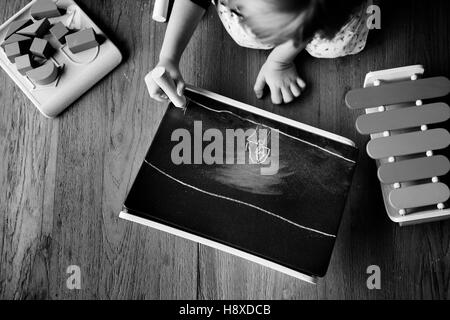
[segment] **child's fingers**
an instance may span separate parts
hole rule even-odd
[[[153,99],[160,102],[164,102],[168,99],[167,98],[165,94],[161,92],[162,93],[152,93],[151,92],[150,97]]]
[[[273,104],[281,104],[283,100],[280,88],[273,86],[270,88],[271,94],[271,99]]]
[[[265,81],[264,74],[261,72],[259,73],[254,86],[254,91],[257,98],[260,99],[263,97],[264,88],[266,83]]]
[[[162,91],[160,92],[150,92],[150,96],[151,98],[160,102],[162,102],[164,98],[164,93],[162,93]]]
[[[292,102],[294,99],[294,97],[291,91],[290,92],[290,88],[284,87],[282,87],[281,90],[282,95],[284,103],[287,103],[285,104]]]
[[[294,96],[294,97],[298,98],[301,94],[301,90],[298,84],[293,82],[290,85],[290,89],[292,93]]]
[[[165,102],[168,100],[167,96],[156,83],[155,84],[154,82],[150,84],[149,89],[149,93],[151,98],[157,101],[161,102]]]
[[[177,82],[177,93],[179,96],[183,96],[184,95],[184,91],[186,87],[186,86],[185,82],[181,79],[180,78]]]
[[[150,97],[154,98],[153,99],[159,102],[167,102],[168,98],[165,94],[158,94]]]
[[[301,78],[297,78],[297,83],[301,89],[302,90],[304,90],[306,88],[306,84]]]

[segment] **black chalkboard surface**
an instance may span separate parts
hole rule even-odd
[[[184,110],[170,105],[162,121],[142,166],[124,204],[121,217],[172,233],[235,254],[313,283],[326,274],[352,178],[357,152],[351,141],[324,131],[284,118],[201,89],[190,88],[187,93],[188,103]],[[247,133],[244,144],[240,143],[238,133]]]

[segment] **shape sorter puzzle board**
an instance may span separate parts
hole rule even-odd
[[[0,27],[0,40],[2,44],[2,50],[0,50],[0,65],[44,116],[52,118],[57,116],[122,62],[122,55],[118,49],[102,31],[73,0],[43,0],[57,7],[61,15],[53,14],[41,7],[36,9],[42,0],[33,0],[26,6],[2,25]],[[25,37],[31,34],[36,35],[30,49],[30,56],[36,59],[35,63],[46,67],[41,70],[30,75],[26,55],[19,63],[22,70],[17,68],[15,61],[16,55],[13,50],[20,52],[23,48],[16,45],[9,46],[4,42],[10,37]],[[29,21],[22,30],[11,36],[11,26],[20,21]],[[39,13],[34,11],[41,11],[50,24],[45,26]],[[39,81],[39,73],[47,75],[44,81]],[[64,36],[64,27],[71,33]],[[98,40],[98,44],[92,38],[93,34]],[[77,43],[78,39],[83,39],[83,44]],[[78,32],[80,37],[72,36]],[[43,27],[45,34],[41,31]]]

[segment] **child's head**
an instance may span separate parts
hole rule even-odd
[[[245,23],[255,34],[259,38],[265,42],[273,44],[280,44],[292,39],[296,42],[307,41],[317,33],[327,38],[332,38],[348,20],[353,11],[365,1],[363,0],[229,0],[229,3],[238,8],[242,15]]]

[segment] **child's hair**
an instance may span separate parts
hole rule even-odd
[[[244,17],[244,21],[256,36],[264,42],[278,45],[292,39],[296,44],[310,40],[314,35],[318,33],[325,38],[333,38],[336,34],[349,19],[352,13],[366,1],[363,0],[254,0],[249,2],[248,13]]]

